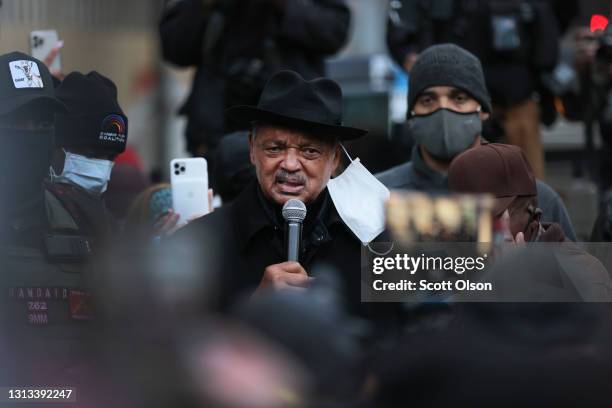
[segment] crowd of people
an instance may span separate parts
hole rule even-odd
[[[559,60],[560,33],[573,27],[565,7],[546,1],[392,1],[388,35],[390,53],[409,74],[405,130],[414,142],[409,161],[374,175],[344,146],[369,132],[344,124],[342,87],[324,73],[324,59],[344,47],[352,17],[344,0],[167,0],[159,25],[164,59],[178,65],[197,67],[191,94],[180,112],[189,118],[186,133],[189,153],[207,158],[210,170],[210,213],[183,225],[173,208],[171,183],[148,185],[129,156],[128,123],[112,80],[97,72],[52,74],[45,63],[19,51],[0,55],[0,133],[2,161],[0,211],[0,361],[0,388],[75,388],[78,406],[324,407],[485,406],[610,406],[609,373],[612,368],[612,278],[607,264],[580,245],[561,196],[543,180],[545,164],[539,133],[541,116],[534,93],[542,84],[540,74],[553,73]],[[448,197],[458,194],[490,197],[489,236],[510,247],[491,273],[499,283],[512,280],[523,297],[475,303],[435,299],[400,302],[364,302],[363,270],[376,245],[394,241],[385,207],[391,195],[406,192]],[[605,138],[610,108],[611,64],[604,52],[612,27],[595,33],[601,45],[586,64],[602,96],[595,109]],[[286,206],[290,199],[303,203],[297,260],[287,257],[288,232]],[[611,240],[612,210],[605,201],[593,235],[596,242]],[[489,123],[500,119],[505,136],[495,136]],[[562,94],[567,103],[581,96]]]

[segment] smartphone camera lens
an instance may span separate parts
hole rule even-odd
[[[185,170],[185,167],[181,167],[180,170],[181,172],[185,172],[186,168]]]
[[[178,170],[177,169],[174,173],[175,175],[179,175],[180,174]]]
[[[175,163],[174,166],[175,169],[178,169],[180,167],[178,163]]]

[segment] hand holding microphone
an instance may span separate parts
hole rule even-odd
[[[285,227],[285,240],[286,256],[287,262],[271,265],[266,268],[261,282],[256,292],[266,289],[272,289],[276,290],[281,289],[304,290],[311,279],[302,266],[298,263],[299,259],[301,240],[302,225],[306,215],[306,207],[304,203],[296,199],[291,199],[284,204],[282,214],[286,222]]]

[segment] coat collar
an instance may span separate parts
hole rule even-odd
[[[245,188],[232,205],[234,227],[241,252],[246,248],[251,240],[260,232],[267,229],[277,233],[282,237],[284,225],[274,213],[274,208],[267,206],[256,180]],[[317,217],[312,221],[310,226],[305,226],[304,234],[310,237],[304,237],[306,242],[313,241],[315,245],[324,243],[330,240],[329,227],[342,222],[328,193],[324,190],[323,202],[319,208]]]
[[[444,190],[448,189],[448,174],[440,172],[433,169],[428,166],[423,159],[420,152],[419,146],[418,145],[413,148],[411,157],[413,176],[413,180],[416,186],[425,189],[439,189]]]

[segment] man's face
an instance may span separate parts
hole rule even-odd
[[[461,113],[468,113],[477,111],[481,104],[465,91],[453,87],[443,86],[437,86],[425,89],[417,98],[413,109],[414,115],[426,115],[434,112],[442,108]],[[481,111],[480,116],[483,121],[489,119],[489,114]]]
[[[307,203],[314,201],[325,187],[339,163],[340,158],[339,145],[325,141],[303,132],[275,126],[261,125],[256,128],[255,135],[250,137],[250,159],[256,169],[257,178],[265,196],[279,205],[282,205],[291,198],[295,198]]]

